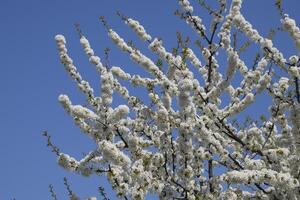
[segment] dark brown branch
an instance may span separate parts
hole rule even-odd
[[[203,29],[200,27],[198,25],[190,13],[187,13],[187,16],[191,19],[194,26],[195,28],[196,26],[196,29],[200,31],[201,35],[207,42],[208,44],[210,41],[208,37],[207,37]]]
[[[127,148],[129,147],[127,142],[125,140],[121,133],[119,131],[117,127],[116,131],[118,135],[124,144],[126,149]]]
[[[166,153],[165,151],[164,156],[165,161],[163,167],[164,165],[165,172],[167,176],[169,176],[167,166],[167,161],[168,163],[167,156],[167,151]]]
[[[211,179],[212,177],[213,179],[213,166],[212,161],[214,160],[211,159],[209,160],[208,161],[208,176],[210,181]],[[214,191],[214,189],[211,182],[209,184],[209,189],[212,194]]]
[[[55,192],[52,184],[49,185],[49,190],[51,194],[52,199],[54,200],[58,200],[57,196]]]
[[[237,49],[237,32],[234,32],[233,37],[233,50],[236,51]]]
[[[64,182],[64,186],[65,185],[68,192],[68,196],[69,196],[71,200],[72,196],[73,198],[74,196],[75,195],[71,189],[71,187],[69,183],[68,182],[67,178],[65,177],[63,178]]]
[[[82,38],[83,34],[81,28],[80,29],[80,24],[79,23],[75,23],[74,25],[76,30],[79,35],[80,38]]]
[[[300,103],[300,97],[299,84],[298,79],[299,78],[295,77],[294,82],[295,82],[295,86],[296,94],[297,102]]]
[[[59,148],[53,144],[51,140],[51,136],[49,135],[47,131],[43,131],[42,135],[46,137],[47,139],[47,147],[48,145],[51,149],[53,153],[54,152],[58,157],[60,153],[60,152]]]
[[[173,175],[175,172],[176,168],[175,163],[175,159],[176,155],[175,154],[175,150],[173,142],[173,137],[171,137],[171,141],[172,155],[172,165]]]
[[[104,188],[100,186],[99,188],[98,186],[98,190],[100,194],[103,198],[103,200],[111,200],[106,196],[105,189]]]

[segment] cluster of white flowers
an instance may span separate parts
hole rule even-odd
[[[224,47],[225,49],[229,49],[231,41],[231,31],[233,19],[239,12],[241,8],[241,3],[243,3],[239,0],[233,0],[231,6],[229,13],[226,17],[226,18],[224,22],[218,35],[221,39],[222,43],[221,43]]]
[[[248,157],[245,158],[245,163],[244,165],[246,169],[253,170],[260,170],[266,168],[266,163],[262,160],[254,160]]]
[[[82,78],[77,69],[73,63],[73,61],[69,56],[67,53],[66,42],[66,41],[63,35],[56,35],[55,38],[61,61],[67,71],[71,77],[72,79],[76,81],[79,89],[85,94],[86,94],[88,102],[92,104],[92,105],[96,107],[97,106],[94,98],[94,94],[93,88],[91,88],[88,82],[82,79]]]
[[[292,133],[294,142],[296,145],[296,152],[299,153],[300,151],[300,137],[299,133],[300,127],[300,106],[299,104],[291,107],[290,118],[291,121],[293,125],[292,128]]]
[[[247,108],[250,104],[254,102],[255,98],[254,94],[253,93],[249,93],[245,95],[245,96],[242,100],[238,100],[231,106],[226,108],[224,112],[227,113],[224,115],[228,116],[232,116],[237,114],[241,112]]]
[[[198,58],[194,53],[192,49],[188,48],[187,49],[187,55],[191,62],[196,68],[200,69],[202,65],[200,60]]]
[[[138,36],[141,39],[146,41],[150,41],[151,40],[151,36],[148,34],[146,32],[143,26],[137,21],[133,19],[129,18],[126,21],[126,22],[134,31]]]
[[[228,172],[224,174],[219,178],[223,181],[224,181],[232,183],[244,183],[248,184],[255,183],[261,183],[266,182],[274,186],[279,186],[287,188],[290,190],[292,190],[298,187],[299,187],[299,181],[296,179],[291,177],[290,174],[286,173],[281,173],[274,171],[270,169],[262,169],[260,170],[248,170],[234,171]]]
[[[86,95],[89,106],[74,105],[67,95],[60,95],[58,99],[67,113],[74,119],[75,124],[97,144],[96,148],[79,161],[69,155],[58,152],[58,163],[67,170],[86,176],[105,173],[118,196],[127,199],[144,200],[149,193],[157,193],[160,199],[276,199],[299,199],[300,149],[300,106],[296,99],[299,95],[297,78],[300,78],[299,66],[299,56],[293,55],[286,61],[282,53],[273,45],[272,40],[262,37],[259,33],[245,18],[241,12],[242,0],[232,0],[229,11],[226,10],[226,0],[219,0],[220,10],[213,14],[212,25],[220,24],[213,34],[211,40],[199,16],[192,16],[193,8],[189,0],[178,0],[183,10],[182,17],[199,34],[202,46],[198,56],[190,46],[178,45],[177,53],[172,53],[163,46],[162,39],[152,38],[138,21],[129,18],[123,19],[157,56],[164,63],[162,68],[133,45],[128,43],[113,29],[108,28],[108,35],[121,50],[127,53],[133,61],[150,73],[150,77],[128,73],[119,67],[102,65],[101,60],[95,53],[86,37],[81,33],[80,42],[91,64],[95,65],[101,79],[101,94],[96,97],[90,84],[81,77],[68,54],[65,38],[60,34],[55,37],[61,61],[71,78],[76,81],[78,88]],[[263,56],[257,59],[252,69],[246,65],[237,49],[233,48],[231,34],[234,27],[260,46]],[[261,121],[252,121],[242,126],[233,120],[235,116],[245,115],[258,96],[269,94],[272,101],[267,117],[261,117]],[[298,49],[300,46],[300,32],[294,20],[285,15],[282,20],[283,27],[295,41]],[[138,96],[138,92],[131,94],[127,83],[135,87],[143,88],[148,92],[148,96]],[[125,100],[121,105],[115,105],[112,98],[115,91]],[[281,67],[288,74],[277,78],[275,74],[275,67]],[[223,51],[227,58],[227,64],[217,56]],[[214,34],[219,36],[219,43],[215,43]],[[255,120],[259,114],[254,114]],[[227,99],[222,95],[229,95]],[[189,69],[192,64],[195,68]],[[96,200],[91,196],[90,200]]]
[[[160,77],[162,74],[162,73],[159,69],[154,63],[153,61],[144,55],[138,50],[136,50],[129,46],[127,44],[124,40],[124,39],[119,36],[116,32],[111,29],[109,31],[109,36],[115,43],[119,48],[126,52],[130,53],[130,57],[136,62],[142,66],[148,71],[152,73],[156,76]]]
[[[129,46],[126,43],[123,38],[120,37],[116,32],[111,29],[108,32],[109,36],[118,47],[124,51],[131,52],[134,50]]]
[[[181,62],[181,58],[179,55],[177,58],[171,54],[172,53],[166,51],[166,50],[162,45],[162,40],[160,40],[157,38],[155,38],[149,45],[149,49],[151,49],[151,50],[159,55],[159,57],[166,61],[168,64],[172,66],[173,65],[180,66]]]
[[[206,29],[203,23],[202,24],[202,19],[198,16],[188,16],[186,19],[186,23],[189,24],[198,35],[203,36]]]
[[[289,17],[290,16],[286,14],[281,21],[282,24],[284,29],[288,32],[289,32],[292,38],[294,39],[296,47],[297,47],[298,51],[300,51],[300,31],[299,27],[296,26],[296,24],[295,20],[294,20]]]
[[[64,168],[65,169],[69,171],[75,171],[78,165],[78,161],[72,157],[71,157],[68,155],[63,153],[59,153],[61,154],[58,157],[58,164]]]
[[[296,66],[291,66],[288,71],[289,71],[292,76],[295,77],[300,78],[300,68]]]
[[[260,93],[269,85],[271,81],[271,77],[270,74],[267,73],[265,74],[264,75],[260,77],[259,82],[256,88],[256,92],[259,94]]]
[[[112,78],[113,80],[111,73],[106,73],[102,75],[101,76],[101,82],[102,80],[101,89],[101,99],[104,106],[109,106],[112,102],[113,98],[112,96],[113,92],[112,85]]]
[[[93,48],[92,50],[88,40],[84,37],[86,36],[81,36],[80,41],[81,44],[84,49],[85,52],[89,57],[94,56],[94,53]]]
[[[235,70],[238,65],[238,64],[239,59],[237,54],[238,53],[231,50],[229,51],[228,52],[228,65],[226,75],[226,80],[225,78],[222,82],[221,80],[216,87],[212,88],[208,95],[210,97],[219,97],[222,92],[231,85],[230,84],[230,83],[235,72]]]
[[[112,121],[118,121],[127,115],[128,115],[129,111],[129,110],[128,106],[124,105],[119,105],[118,107],[114,109],[110,115],[108,117],[109,120]]]
[[[193,13],[191,12],[193,12],[193,8],[188,0],[179,0],[179,3],[182,7],[185,12]]]
[[[67,70],[72,78],[72,79],[77,80],[80,82],[82,79],[80,75],[77,71],[77,69],[73,64],[73,60],[69,57],[67,53],[66,42],[65,37],[62,35],[57,35],[56,34],[55,39],[57,43],[57,48],[59,51],[59,53],[61,61],[64,65]]]
[[[156,77],[160,79],[162,78],[163,74],[161,70],[160,70],[158,66],[156,66],[154,62],[150,59],[144,55],[139,51],[135,51],[131,53],[130,56],[132,59],[134,61],[142,66],[145,70],[150,72],[151,73]]]
[[[116,76],[121,79],[125,80],[129,80],[131,78],[130,74],[129,74],[125,72],[119,67],[113,66],[110,71],[111,71],[114,76]]]
[[[98,56],[95,56],[94,51],[91,47],[88,40],[87,39],[84,35],[81,35],[80,42],[85,52],[89,59],[89,62],[95,65],[96,67],[96,68],[100,74],[106,72],[106,68],[102,65],[101,60]]]
[[[179,0],[179,4],[180,4],[183,10],[186,14],[186,16],[184,17],[187,24],[189,24],[194,30],[198,34],[203,37],[205,33],[204,33],[206,29],[203,23],[202,24],[202,20],[199,16],[193,15],[192,16],[193,8],[188,0]]]
[[[87,119],[97,119],[98,117],[98,115],[97,115],[92,111],[87,108],[84,107],[80,105],[73,105],[75,106],[71,106],[71,110],[72,114],[73,115],[80,118]]]
[[[99,143],[99,146],[103,154],[104,159],[108,160],[110,163],[123,166],[124,167],[129,167],[131,161],[130,158],[117,148],[116,145],[108,141],[104,140]]]
[[[242,31],[251,39],[256,42],[258,42],[263,39],[259,34],[257,30],[253,28],[251,24],[247,21],[245,19],[240,13],[233,18],[235,25],[238,29]],[[270,42],[270,40],[267,41]],[[271,45],[272,44],[268,45],[271,46]]]
[[[272,149],[264,150],[263,153],[268,159],[272,161],[276,161],[281,160],[289,156],[290,152],[289,149],[285,148],[279,148],[275,149]]]
[[[71,110],[72,103],[67,95],[66,95],[60,94],[62,95],[59,95],[58,99],[59,101],[67,112],[70,114]]]
[[[219,35],[222,39],[222,42],[225,48],[225,49],[229,48],[230,40],[230,30],[233,22],[236,28],[245,33],[248,38],[255,42],[260,44],[263,50],[266,50],[270,55],[275,62],[277,62],[280,67],[284,68],[286,60],[284,58],[282,54],[278,49],[274,47],[272,41],[266,38],[264,38],[259,34],[257,30],[252,27],[251,23],[248,22],[240,12],[242,0],[233,0],[231,9],[229,13],[226,17],[226,19],[223,25],[219,34]]]

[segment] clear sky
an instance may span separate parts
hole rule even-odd
[[[52,183],[60,199],[66,199],[66,191],[63,185],[63,176],[68,177],[73,189],[81,198],[96,194],[97,185],[104,186],[107,192],[111,195],[111,189],[105,178],[94,177],[86,178],[66,172],[56,164],[56,157],[46,146],[46,141],[41,135],[42,130],[48,130],[52,136],[53,142],[65,152],[73,155],[78,158],[95,147],[94,143],[81,133],[72,120],[63,110],[57,100],[58,95],[62,93],[68,94],[73,102],[77,104],[85,104],[84,97],[80,94],[60,63],[56,49],[54,37],[57,33],[64,34],[67,40],[69,51],[83,77],[91,82],[97,92],[99,88],[99,78],[94,68],[88,62],[80,46],[78,36],[72,24],[78,22],[97,54],[103,58],[103,49],[107,47],[111,48],[110,61],[112,65],[120,66],[131,72],[143,73],[127,56],[115,47],[108,37],[103,27],[99,21],[99,16],[103,15],[107,18],[109,25],[119,32],[127,41],[131,39],[149,55],[154,57],[143,45],[115,14],[118,10],[128,16],[138,19],[145,27],[152,36],[157,36],[162,38],[168,49],[175,46],[176,36],[175,31],[181,31],[190,35],[195,35],[187,25],[172,13],[178,8],[177,0],[132,0],[128,1],[112,0],[53,0],[49,1],[35,0],[0,0],[0,89],[1,93],[0,100],[1,111],[0,118],[0,153],[1,157],[0,170],[0,200],[10,199],[14,197],[18,200],[33,200],[50,199],[48,185]],[[247,18],[265,37],[270,27],[279,27],[279,17],[274,6],[274,0],[245,0],[242,11]],[[289,56],[296,52],[292,42],[283,35],[284,40],[276,36],[273,43]],[[284,7],[287,12],[300,23],[300,5],[299,0],[284,1]],[[198,14],[207,16],[204,10],[196,9]],[[196,8],[198,1],[190,0]],[[259,106],[252,111],[257,112]]]

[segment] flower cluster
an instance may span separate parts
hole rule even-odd
[[[300,51],[300,31],[299,27],[296,26],[296,24],[295,20],[292,19],[286,14],[281,21],[282,24],[284,29],[288,32],[289,32],[289,33],[294,40],[295,42],[296,48],[297,46],[298,51]]]
[[[137,21],[133,19],[129,18],[126,21],[126,22],[134,31],[138,36],[141,39],[146,41],[150,41],[151,40],[151,36],[148,34],[146,32],[143,26]]]
[[[130,74],[129,74],[125,72],[119,67],[113,66],[111,69],[112,74],[115,76],[116,76],[121,79],[125,80],[129,80],[131,78]]]
[[[185,12],[193,13],[191,12],[193,12],[193,8],[188,0],[179,0],[179,3],[182,7]]]

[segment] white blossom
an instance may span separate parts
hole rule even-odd
[[[193,11],[193,7],[191,6],[189,1],[187,0],[179,0],[179,3],[182,7],[185,12],[187,12],[192,13]]]
[[[120,78],[125,80],[129,80],[131,78],[130,74],[129,74],[125,72],[119,67],[113,66],[111,69],[112,74]]]
[[[296,26],[296,24],[295,20],[294,20],[289,17],[290,16],[286,14],[281,21],[282,24],[284,29],[289,33],[294,40],[295,42],[296,48],[297,46],[298,51],[300,51],[300,31],[299,27]]]
[[[113,40],[118,47],[124,51],[132,52],[134,50],[129,46],[128,46],[124,40],[114,31],[111,28],[108,32],[109,37]]]
[[[97,115],[92,111],[80,105],[75,105],[71,107],[71,110],[72,114],[78,117],[82,118],[97,119]]]
[[[137,21],[133,19],[129,18],[126,21],[127,24],[133,29],[140,39],[147,41],[150,41],[151,40],[151,36],[148,34],[146,32],[143,26]]]
[[[109,161],[111,161],[115,164],[120,164],[121,166],[128,167],[130,164],[130,158],[127,156],[121,151],[113,144],[111,142],[107,141],[104,140],[99,143],[99,146],[103,152],[103,157]]]
[[[300,76],[300,68],[296,67],[297,66],[293,66],[289,68],[289,71],[292,76],[299,78]]]
[[[129,108],[125,105],[119,105],[118,107],[114,109],[110,115],[108,117],[109,120],[113,121],[117,121],[126,116],[126,114],[127,116],[129,112]]]
[[[58,164],[61,166],[65,169],[69,171],[75,171],[75,170],[78,165],[78,161],[77,161],[73,158],[66,154],[62,153],[60,154],[59,155],[58,160]]]

